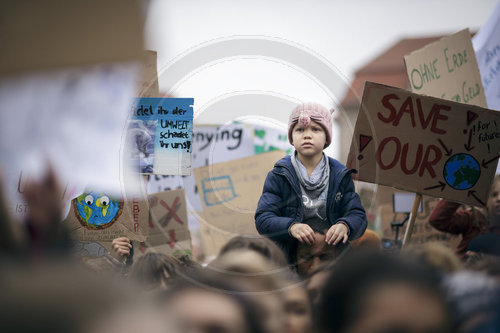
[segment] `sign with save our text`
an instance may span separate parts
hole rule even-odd
[[[434,96],[462,103],[478,105],[483,107],[487,107],[485,95],[471,39],[469,30],[465,29],[455,34],[443,38],[403,57],[412,91],[421,94]]]
[[[133,111],[133,117],[130,122],[127,137],[127,146],[133,166],[138,166],[140,173],[171,175],[191,175],[191,163],[193,116],[193,110],[192,106],[195,101],[191,98],[150,98],[138,98]]]
[[[348,158],[348,166],[359,171],[357,178],[363,181],[391,186],[400,189],[474,205],[485,205],[500,153],[500,112],[479,107],[412,93],[405,90],[374,83],[366,82],[363,97]]]

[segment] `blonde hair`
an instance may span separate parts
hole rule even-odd
[[[497,182],[500,182],[500,174],[496,174],[494,178],[490,189],[488,193],[488,199],[487,206],[485,211],[485,215],[487,219],[488,223],[488,224],[492,222],[493,217],[490,210],[491,210],[492,207],[489,206],[490,202],[490,197],[492,194],[493,188]]]
[[[411,247],[403,251],[403,254],[440,272],[445,273],[451,273],[462,269],[462,265],[459,258],[452,249],[440,243],[434,242],[429,242],[417,246],[417,245]]]

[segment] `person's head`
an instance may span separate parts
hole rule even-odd
[[[283,267],[287,266],[287,260],[283,252],[274,242],[267,238],[261,236],[249,235],[240,235],[232,238],[222,247],[219,253],[219,257],[231,251],[238,250],[250,250],[258,252],[279,267]]]
[[[490,255],[482,253],[477,253],[473,256],[468,258],[464,265],[467,270],[470,270],[480,272],[497,279],[500,284],[500,256],[494,255]]]
[[[403,255],[409,259],[414,260],[425,265],[426,265],[440,273],[446,274],[454,272],[463,268],[459,258],[453,250],[440,243],[434,242],[430,242],[413,246],[403,250]]]
[[[477,327],[500,315],[500,287],[496,279],[482,272],[462,270],[445,276],[443,283],[446,293],[447,299],[451,305],[454,327],[458,332],[483,332],[480,330],[473,330]],[[489,329],[484,331],[491,332]]]
[[[305,243],[298,243],[297,250],[297,270],[298,274],[305,277],[309,276],[318,266],[332,262],[340,256],[340,255],[346,253],[343,251],[349,251],[351,247],[349,243],[344,243],[340,242],[336,245],[330,245],[325,242],[325,232],[321,231],[315,230],[314,238],[315,240],[313,244],[309,245]]]
[[[44,261],[42,265],[25,265],[18,262],[1,260],[0,265],[0,279],[5,287],[0,294],[0,324],[2,332],[15,332],[64,333],[68,332],[83,333],[121,332],[126,333],[134,332],[139,327],[148,332],[154,333],[165,332],[165,327],[170,327],[170,320],[165,315],[161,316],[155,312],[155,308],[144,298],[140,298],[140,292],[135,286],[104,272],[98,274],[83,267],[79,267],[77,263],[61,261]],[[120,326],[127,320],[129,325],[128,329],[117,329],[117,317],[121,317]],[[168,332],[179,332],[173,328]],[[146,314],[143,310],[148,310]]]
[[[236,284],[226,275],[207,270],[195,269],[190,272],[186,271],[186,278],[176,282],[175,287],[160,296],[161,305],[165,312],[173,318],[177,319],[184,332],[208,333],[212,332],[229,333],[251,333],[255,332],[262,333],[266,332],[259,317],[258,308],[251,298],[241,293]]]
[[[318,307],[320,332],[357,333],[404,332],[450,332],[450,315],[444,296],[439,286],[439,280],[435,274],[423,266],[413,263],[406,262],[399,258],[380,253],[358,253],[350,256],[336,265],[326,284],[320,306]]]
[[[293,109],[289,118],[288,135],[289,141],[294,147],[299,155],[307,156],[322,153],[323,150],[330,145],[332,138],[332,124],[331,111],[320,105],[315,103],[304,103]]]
[[[381,250],[381,238],[373,231],[369,229],[366,229],[363,235],[357,239],[352,241],[351,244],[353,248],[353,249],[365,251],[376,251]]]
[[[490,217],[491,222],[496,224],[500,224],[500,174],[497,174],[494,179],[493,184],[490,191],[487,203],[488,212]]]
[[[313,329],[312,307],[310,299],[306,289],[298,277],[294,274],[287,274],[284,278],[289,285],[284,289],[283,294],[285,310],[285,333],[311,333]]]
[[[321,301],[322,295],[323,290],[330,275],[333,265],[326,263],[328,264],[323,264],[314,269],[310,275],[307,284],[307,290],[314,310],[318,307]]]
[[[208,265],[206,269],[225,275],[227,279],[231,280],[238,285],[239,290],[249,294],[254,301],[258,304],[259,317],[267,331],[276,333],[283,331],[284,317],[284,307],[282,290],[285,286],[282,276],[284,269],[280,268],[259,252],[247,249],[235,249],[219,256]]]
[[[147,290],[161,289],[162,290],[167,289],[177,277],[179,271],[181,267],[180,263],[175,257],[160,253],[149,252],[137,259],[131,269],[129,276],[133,281],[137,283],[142,287]]]

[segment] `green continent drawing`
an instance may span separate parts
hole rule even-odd
[[[117,200],[112,200],[106,195],[91,192],[89,193],[85,193],[76,198],[72,202],[76,217],[83,226],[92,230],[104,229],[110,226],[118,219],[122,212],[123,208],[123,201]]]
[[[443,172],[444,178],[448,185],[457,190],[466,190],[472,188],[476,183],[480,177],[481,172],[480,165],[473,156],[464,153],[460,153],[452,156],[446,161]]]

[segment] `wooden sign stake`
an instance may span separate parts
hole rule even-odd
[[[418,193],[415,196],[409,221],[407,225],[407,226],[404,237],[402,247],[405,248],[410,241],[413,231],[415,222],[418,211],[422,198],[422,194]]]

